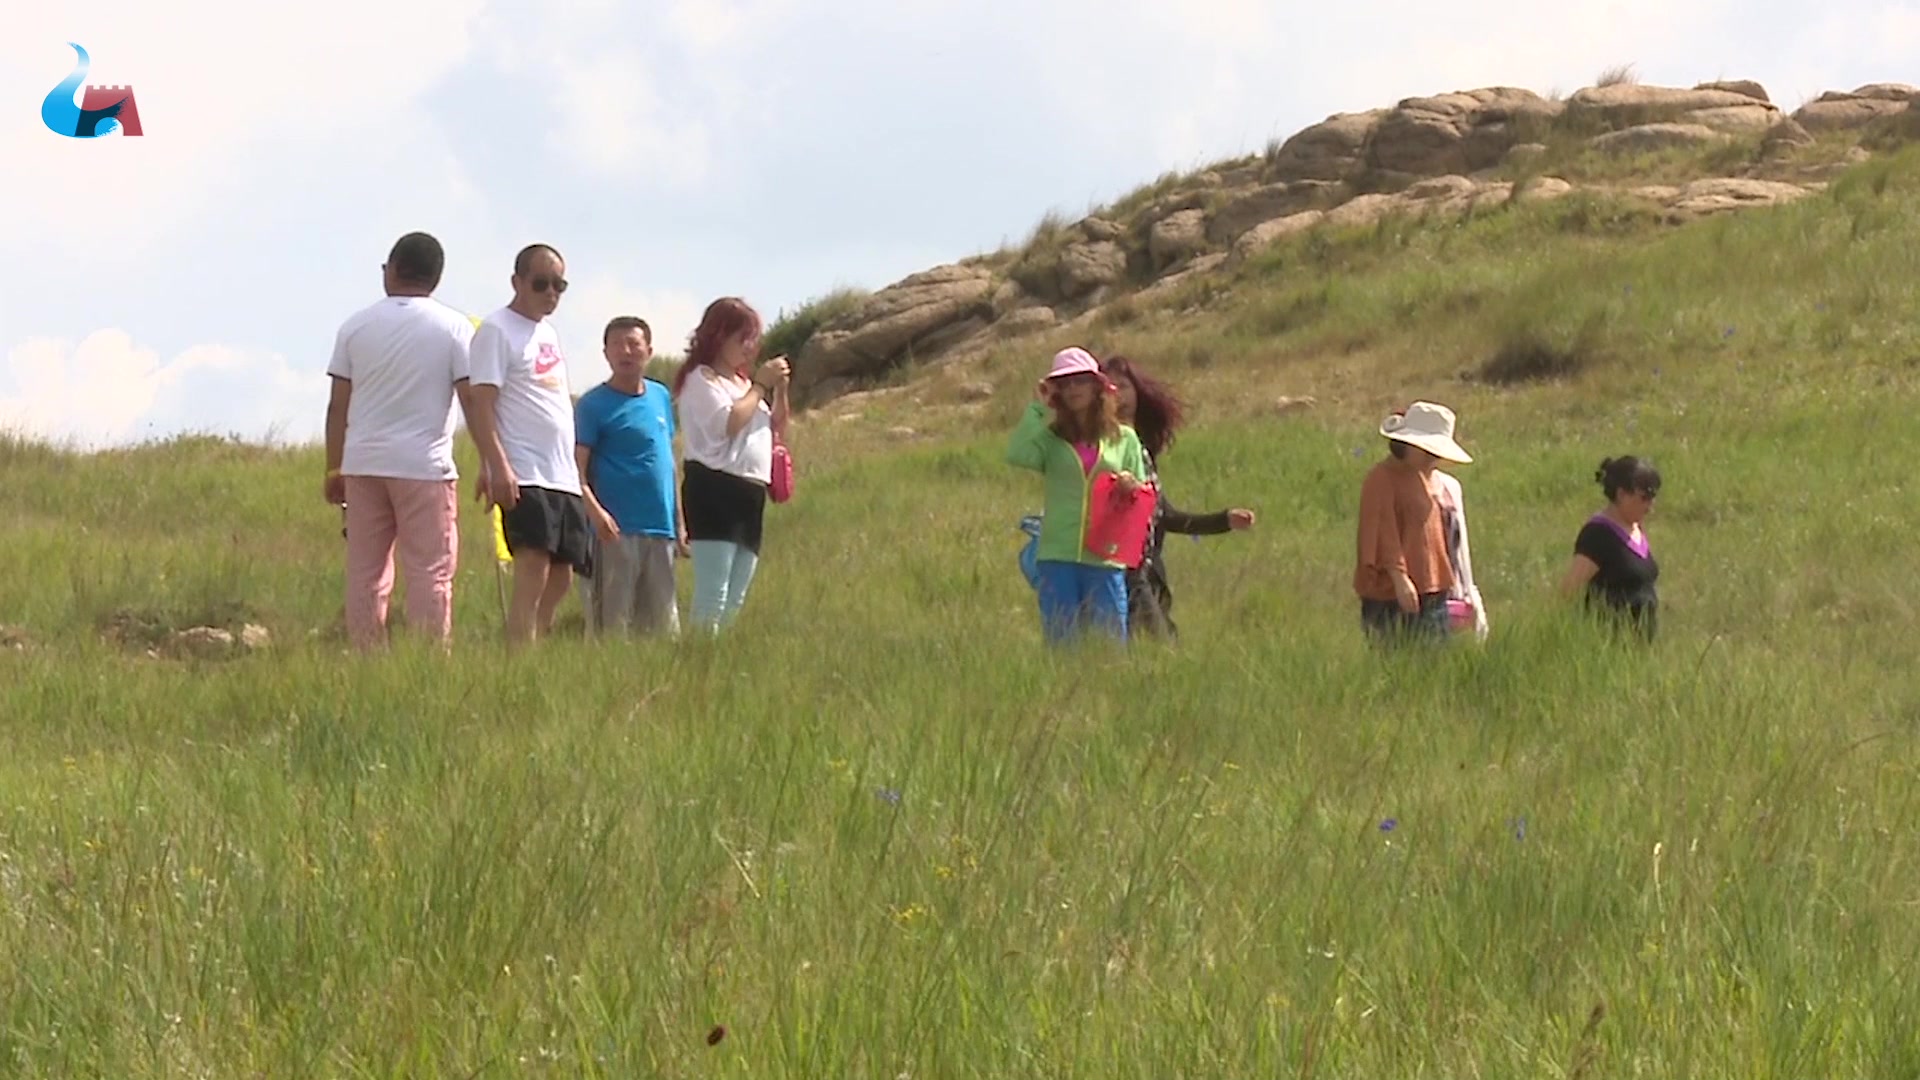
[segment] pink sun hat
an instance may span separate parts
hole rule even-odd
[[[1076,346],[1066,348],[1056,353],[1053,359],[1051,369],[1046,377],[1048,380],[1064,378],[1085,374],[1104,376],[1097,360],[1085,349]]]

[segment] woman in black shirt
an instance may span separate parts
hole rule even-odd
[[[1202,514],[1179,511],[1161,494],[1156,506],[1152,530],[1141,565],[1127,571],[1125,578],[1128,593],[1129,633],[1177,639],[1178,631],[1170,616],[1172,596],[1164,565],[1164,545],[1166,534],[1209,535],[1249,529],[1256,520],[1251,509],[1235,508]],[[1101,360],[1102,370],[1117,389],[1120,421],[1134,427],[1141,440],[1151,481],[1158,487],[1157,461],[1171,446],[1183,419],[1182,405],[1171,389],[1146,373],[1123,355]]]
[[[1570,596],[1584,588],[1587,608],[1602,604],[1607,612],[1622,617],[1649,642],[1656,632],[1658,603],[1656,588],[1658,565],[1651,553],[1643,523],[1650,512],[1660,486],[1660,475],[1650,462],[1629,456],[1604,460],[1596,475],[1609,504],[1587,521],[1576,537],[1571,564],[1560,586],[1563,593]]]

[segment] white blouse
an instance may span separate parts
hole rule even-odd
[[[684,437],[684,458],[720,471],[766,483],[770,482],[773,444],[771,404],[763,398],[745,425],[730,438],[727,434],[727,416],[735,404],[750,391],[750,384],[726,379],[704,365],[686,378],[677,403],[678,421]]]
[[[1461,484],[1457,478],[1444,471],[1437,469],[1432,473],[1434,497],[1455,515],[1458,528],[1458,543],[1449,553],[1454,570],[1455,583],[1449,594],[1450,598],[1467,600],[1472,603],[1476,617],[1475,635],[1483,641],[1488,637],[1489,629],[1486,607],[1474,578],[1468,531]]]

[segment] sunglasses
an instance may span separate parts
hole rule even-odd
[[[550,277],[543,275],[531,279],[529,283],[534,292],[546,293],[550,288],[558,294],[564,293],[567,289],[568,283],[564,278]]]

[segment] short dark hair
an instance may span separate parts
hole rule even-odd
[[[628,330],[637,328],[642,332],[648,345],[651,346],[653,341],[650,327],[645,320],[636,316],[624,315],[612,318],[603,331],[603,347],[615,333],[623,333]]]
[[[1392,439],[1388,439],[1388,451],[1395,459],[1405,459],[1407,451],[1407,444],[1400,440]]]
[[[1595,474],[1595,480],[1600,483],[1608,500],[1612,501],[1623,491],[1639,492],[1648,495],[1657,495],[1661,482],[1660,474],[1649,460],[1632,456],[1604,459]]]
[[[534,257],[537,252],[544,251],[552,255],[556,260],[564,262],[564,259],[556,249],[549,245],[542,243],[534,243],[526,246],[517,254],[514,264],[514,275],[519,276],[524,276],[528,274]]]
[[[405,234],[396,241],[388,255],[388,265],[397,280],[408,284],[437,286],[444,271],[445,259],[444,249],[438,240],[428,233],[416,231]]]

